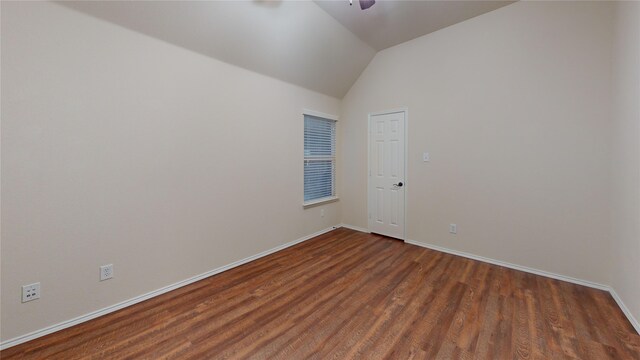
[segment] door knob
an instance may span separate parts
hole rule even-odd
[[[393,186],[397,187],[401,187],[404,185],[402,184],[404,183],[400,182],[396,184],[393,184]]]

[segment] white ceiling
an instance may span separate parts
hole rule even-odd
[[[348,0],[319,1],[244,0],[240,1],[60,1],[59,4],[130,29],[247,69],[338,98],[342,98],[379,50],[398,44],[511,3],[502,1],[378,1],[371,9],[361,11],[357,0],[350,7]]]
[[[374,6],[366,10],[361,10],[357,0],[353,0],[353,6],[349,6],[349,0],[314,0],[318,5],[366,43],[377,50],[381,50],[410,40],[512,3],[514,1],[460,1],[456,0],[438,1],[420,1],[378,0]]]
[[[311,1],[289,1],[255,0],[251,1],[63,1],[59,4],[226,62],[341,99],[377,52],[359,39]]]

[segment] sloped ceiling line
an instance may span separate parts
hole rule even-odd
[[[490,1],[377,1],[374,7],[363,11],[357,6],[349,6],[348,1],[293,1],[253,0],[249,1],[60,1],[61,5],[228,63],[341,99],[347,92],[378,51],[505,5],[510,2]]]

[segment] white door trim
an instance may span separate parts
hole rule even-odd
[[[368,114],[367,123],[368,128],[367,131],[367,226],[370,233],[371,228],[370,197],[369,190],[370,192],[371,172],[371,120],[372,116],[400,113],[404,113],[404,177],[404,215],[403,228],[404,238],[400,240],[407,241],[407,226],[406,226],[408,215],[407,198],[408,200],[407,192],[409,191],[410,185],[407,180],[408,168],[408,122],[409,114],[408,107],[402,107],[384,111],[372,112]]]

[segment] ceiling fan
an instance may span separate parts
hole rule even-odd
[[[359,0],[360,6],[362,10],[365,10],[371,7],[375,4],[375,0]],[[349,0],[350,5],[352,6],[353,4],[353,0]]]

